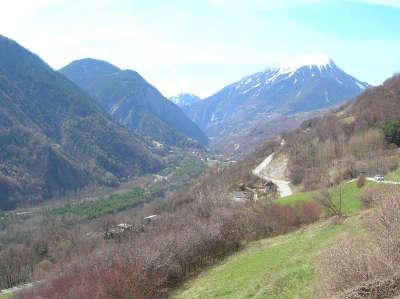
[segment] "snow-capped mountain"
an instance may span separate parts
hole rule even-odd
[[[210,137],[216,137],[233,132],[237,133],[242,128],[249,127],[249,123],[253,122],[258,119],[266,119],[274,115],[288,115],[336,106],[355,97],[368,87],[368,83],[362,82],[347,74],[335,64],[333,60],[324,55],[311,55],[299,57],[284,63],[278,67],[272,67],[260,72],[246,77],[224,88],[210,97],[191,106],[187,113]]]
[[[177,95],[169,98],[169,100],[176,104],[177,105],[181,108],[186,108],[202,100],[197,96],[193,94],[187,93],[181,93]]]

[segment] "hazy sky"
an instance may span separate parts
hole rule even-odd
[[[0,33],[15,40],[39,55],[54,68],[58,69],[73,60],[88,57],[106,60],[124,69],[135,69],[167,96],[182,92],[191,92],[203,97],[210,95],[226,85],[252,73],[299,55],[321,53],[329,55],[342,68],[359,79],[376,85],[400,70],[400,0],[210,0],[52,0],[0,0]]]

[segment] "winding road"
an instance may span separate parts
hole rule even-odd
[[[272,167],[270,165],[274,157],[274,152],[260,163],[257,167],[253,169],[252,173],[256,176],[264,180],[268,181],[272,181],[277,186],[280,197],[285,197],[293,194],[290,185],[290,181],[283,180],[283,173],[282,169],[286,169],[286,163],[287,162],[283,161],[279,163],[279,170]]]

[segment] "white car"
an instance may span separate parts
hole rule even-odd
[[[378,182],[383,181],[384,181],[384,176],[382,175],[375,175],[374,180]]]

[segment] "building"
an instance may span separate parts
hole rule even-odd
[[[249,191],[237,191],[233,192],[233,200],[237,202],[245,202],[253,199],[253,193]]]
[[[149,224],[157,218],[160,216],[158,215],[151,215],[149,216],[148,216],[144,218],[144,222],[145,224]]]
[[[105,238],[108,239],[112,239],[116,237],[120,237],[124,232],[133,230],[133,225],[132,225],[125,223],[121,223],[113,227],[105,232]]]
[[[117,225],[118,226],[115,226],[123,231],[127,230],[131,230],[133,227],[132,225],[125,223],[121,223]]]

